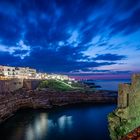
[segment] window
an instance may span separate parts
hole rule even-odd
[[[19,70],[18,66],[17,68],[16,66],[15,70]]]

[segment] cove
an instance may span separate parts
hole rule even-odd
[[[25,109],[17,111],[13,116],[6,121],[0,125],[0,140],[110,140],[108,128],[107,115],[115,109],[116,105],[112,104],[93,104],[79,104],[77,105],[71,105],[63,107],[54,108],[49,110],[41,109],[36,110],[32,109]]]

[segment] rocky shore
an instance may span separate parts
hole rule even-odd
[[[23,88],[13,92],[1,93],[0,96],[0,123],[4,121],[12,115],[19,109],[24,108],[34,108],[32,109],[41,108],[51,108],[55,106],[59,106],[71,104],[80,103],[116,103],[117,97],[117,92],[113,91],[97,91],[93,93],[80,93],[76,91],[77,92],[65,92],[61,93],[57,92],[51,92],[35,90],[27,90]]]

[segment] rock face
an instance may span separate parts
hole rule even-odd
[[[38,85],[39,85],[42,80],[36,79],[22,79],[12,78],[14,79],[0,80],[0,94],[2,93],[9,92],[13,92],[19,89],[24,88],[29,89],[27,90],[36,89]]]
[[[28,90],[32,90],[36,89],[41,82],[43,80],[35,79],[24,79],[23,82],[23,87],[27,89]]]
[[[11,91],[11,92],[19,89],[23,87],[23,79],[9,79],[7,80],[0,80],[0,93],[8,92]]]
[[[140,74],[134,74],[132,78],[132,83],[130,84],[121,84],[119,85],[118,98],[118,105],[117,109],[113,112],[109,114],[108,118],[109,122],[109,127],[110,135],[112,139],[113,140],[119,140],[125,135],[137,127],[140,126]]]
[[[35,90],[28,90],[24,88],[18,90],[13,92],[9,92],[1,93],[0,96],[0,122],[4,121],[6,119],[11,116],[14,112],[21,108],[28,108],[26,107],[35,108],[50,108],[54,106],[60,106],[68,104],[81,103],[85,102],[100,103],[112,103],[116,102],[116,94],[118,93],[106,91],[97,91],[97,92],[92,94],[84,93],[70,92],[60,93]]]

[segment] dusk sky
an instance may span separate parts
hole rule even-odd
[[[123,74],[140,71],[140,0],[0,0],[0,65],[19,66],[27,66],[35,68],[40,71],[44,72],[78,74],[98,74],[100,73]]]

